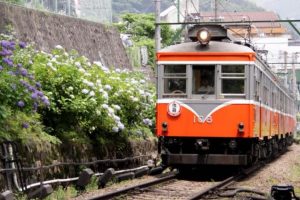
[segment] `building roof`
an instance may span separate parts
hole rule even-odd
[[[219,12],[217,16],[223,21],[246,21],[244,22],[251,21],[268,20],[272,21],[276,20],[280,20],[279,19],[278,15],[273,12],[267,11],[254,11],[252,12]],[[214,13],[212,12],[203,12],[199,13],[192,13],[191,15],[198,18],[203,21],[210,21],[215,18],[214,17]],[[280,23],[273,22],[275,23],[255,23],[256,28],[257,27],[273,27],[273,28],[277,27],[281,27]]]
[[[276,13],[268,11],[256,11],[254,12],[219,12],[217,16],[220,21],[245,21],[245,23],[252,21],[268,20],[271,21],[279,20],[280,19]],[[287,32],[286,28],[281,25],[280,23],[276,22],[271,22],[267,23],[251,23],[252,27],[254,27],[251,31],[252,34],[262,33],[269,34],[284,34]],[[199,13],[192,13],[193,18],[199,20],[197,21],[208,22],[216,19],[213,12],[203,12]],[[243,30],[239,29],[237,34],[243,34],[247,32],[247,30]]]

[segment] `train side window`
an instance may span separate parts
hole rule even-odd
[[[193,94],[206,94],[210,95],[211,94],[215,94],[215,66],[213,65],[196,65],[192,67],[193,71],[193,86],[192,90]]]
[[[245,66],[243,65],[223,65],[221,69],[221,91],[224,96],[245,96]]]
[[[164,90],[163,88],[164,95],[162,96],[167,97],[173,97],[179,96],[177,97],[186,96],[187,75],[186,70],[186,65],[165,65],[164,68],[164,77],[163,75],[164,83]]]

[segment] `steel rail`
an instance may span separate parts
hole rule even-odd
[[[114,197],[120,196],[120,195],[128,193],[130,191],[143,188],[151,187],[151,186],[159,184],[170,180],[175,179],[178,173],[176,172],[174,173],[170,173],[172,174],[163,177],[156,180],[154,180],[144,183],[138,185],[132,186],[116,191],[108,193],[98,196],[90,198],[89,200],[103,200],[110,199]]]
[[[197,193],[187,200],[193,200],[202,199],[200,198],[216,190],[224,188],[230,185],[236,181],[240,180],[247,177],[251,174],[259,169],[263,166],[263,163],[257,163],[257,165],[246,169],[242,170],[242,172],[235,176],[232,176],[208,188],[202,190],[198,193]]]

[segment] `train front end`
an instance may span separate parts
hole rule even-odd
[[[256,106],[251,99],[250,79],[251,67],[254,64],[255,56],[254,52],[248,47],[236,44],[226,42],[220,41],[209,41],[209,43],[203,45],[198,42],[190,42],[171,46],[161,50],[157,54],[157,89],[158,97],[156,109],[156,133],[159,139],[159,149],[163,163],[168,166],[197,165],[246,165],[250,162],[248,154],[252,144],[249,140],[254,140],[258,137],[254,118],[256,113]],[[198,30],[196,34],[201,34]]]

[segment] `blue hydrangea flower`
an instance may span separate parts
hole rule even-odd
[[[23,124],[22,122],[22,127],[26,129],[29,128],[29,124],[24,122]]]
[[[20,43],[19,41],[19,47],[22,48],[26,48],[26,43],[21,41]]]
[[[22,68],[21,70],[20,68],[20,72],[22,76],[26,77],[28,73],[26,69]]]
[[[32,93],[31,98],[35,100],[38,98],[38,94],[35,92],[36,93]]]
[[[3,62],[10,66],[13,66],[13,62],[10,58],[6,58],[6,57],[2,59]]]
[[[11,56],[12,55],[12,51],[11,50],[3,49],[4,50],[0,51],[0,56]]]
[[[25,105],[24,101],[21,100],[17,102],[17,106],[21,108],[25,106]]]
[[[11,42],[7,41],[4,40],[0,42],[0,45],[4,48],[8,49],[10,45],[10,43]]]
[[[36,82],[36,84],[35,84],[37,88],[41,88],[41,83],[40,82]]]

